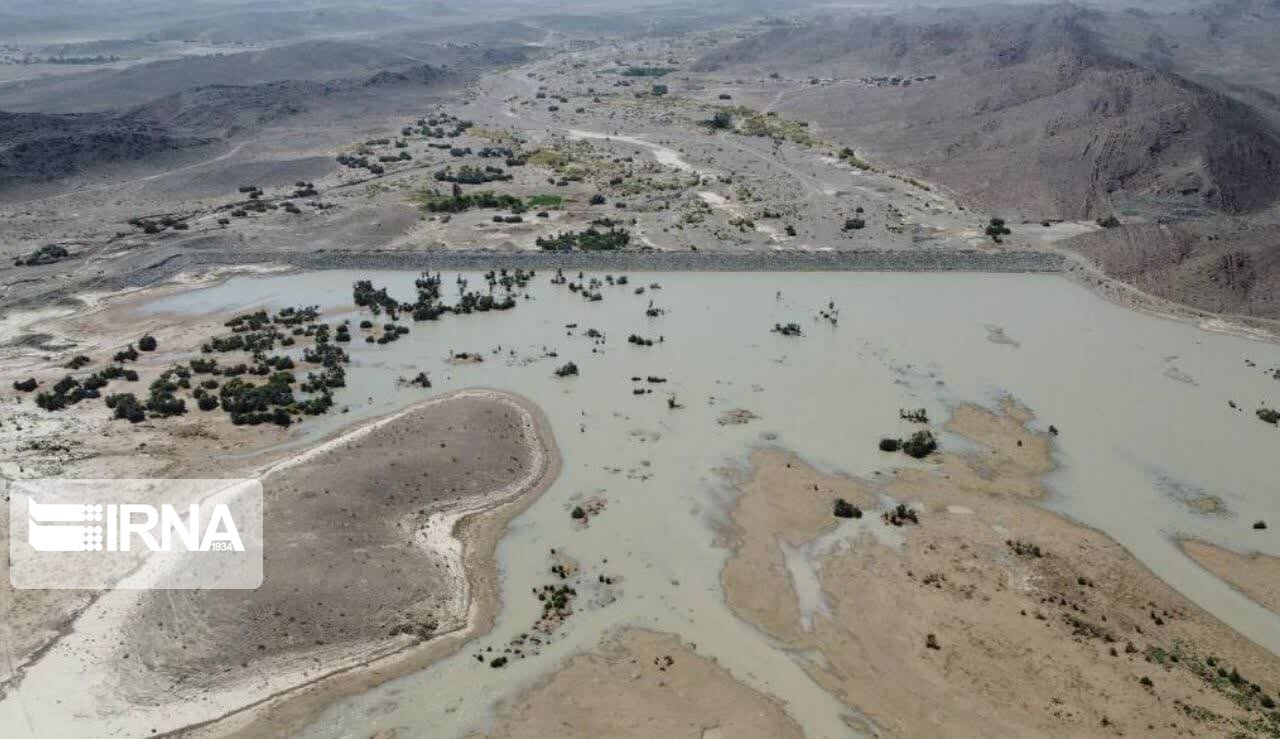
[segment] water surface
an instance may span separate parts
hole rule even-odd
[[[1276,534],[1249,529],[1255,519],[1280,520],[1274,461],[1280,433],[1253,417],[1258,404],[1280,402],[1280,383],[1261,372],[1280,363],[1278,348],[1124,310],[1059,277],[1019,275],[842,273],[632,274],[627,287],[603,287],[604,301],[587,302],[539,274],[516,310],[412,324],[410,335],[386,347],[353,342],[347,388],[336,399],[351,412],[308,421],[295,444],[358,419],[384,414],[428,395],[480,384],[519,392],[545,409],[565,459],[562,476],[513,526],[499,548],[504,604],[495,632],[475,645],[497,649],[533,624],[542,607],[529,588],[550,582],[548,549],[561,548],[579,559],[588,573],[621,577],[612,603],[587,603],[543,654],[495,671],[473,659],[474,649],[333,707],[306,732],[315,737],[367,736],[382,727],[407,727],[412,735],[451,736],[484,726],[494,705],[624,624],[675,632],[749,684],[782,699],[810,736],[848,735],[841,706],[804,676],[799,656],[779,650],[727,611],[717,580],[725,553],[713,544],[731,493],[716,470],[742,464],[753,446],[778,443],[824,469],[864,475],[906,463],[905,456],[879,453],[877,439],[907,432],[897,409],[923,407],[940,422],[958,402],[994,405],[1010,393],[1038,413],[1037,428],[1059,427],[1048,506],[1110,535],[1169,583],[1257,643],[1280,653],[1280,620],[1182,556],[1173,539],[1182,534],[1280,556]],[[156,301],[149,310],[194,312],[309,304],[358,319],[350,306],[352,281],[367,278],[412,301],[414,273],[334,272],[231,279],[218,286]],[[568,516],[575,503],[594,494],[608,499],[607,510],[580,531]],[[1196,514],[1187,503],[1188,490],[1217,495],[1229,509],[1222,516]],[[739,407],[761,416],[745,425],[720,426],[717,417]],[[482,365],[452,366],[446,358],[461,351],[486,353]],[[434,389],[405,388],[396,379],[428,371]],[[769,328],[793,320],[804,328],[803,338],[785,338]],[[571,359],[582,369],[577,378],[555,378],[553,369]],[[814,318],[831,301],[839,311],[838,326]],[[820,596],[797,577],[808,608],[821,608]],[[662,342],[646,349],[626,343],[631,332]],[[787,566],[804,575],[803,552],[790,552]],[[583,336],[589,327],[607,334],[602,347]],[[649,374],[668,378],[664,385],[631,382]],[[666,314],[646,317],[651,299]],[[633,395],[633,387],[653,387],[652,394]],[[663,289],[632,292],[655,281]],[[683,409],[667,407],[673,393]]]

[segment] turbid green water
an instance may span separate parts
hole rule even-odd
[[[848,735],[842,707],[803,675],[800,656],[779,650],[726,610],[717,579],[725,553],[713,543],[731,494],[715,470],[743,463],[752,446],[769,443],[791,448],[822,468],[861,475],[904,464],[905,456],[879,453],[877,439],[906,432],[897,409],[923,407],[938,421],[962,401],[994,406],[1008,393],[1036,411],[1039,428],[1059,427],[1049,506],[1114,537],[1173,586],[1267,649],[1280,652],[1280,618],[1249,601],[1183,556],[1171,540],[1181,534],[1280,556],[1280,503],[1275,476],[1280,433],[1252,415],[1260,403],[1280,404],[1280,383],[1261,371],[1280,364],[1280,349],[1121,309],[1058,277],[954,274],[631,274],[629,287],[603,287],[604,301],[590,303],[538,274],[517,310],[411,324],[411,334],[387,347],[352,343],[348,387],[337,399],[351,411],[311,421],[298,443],[343,424],[386,413],[431,394],[477,385],[513,390],[541,405],[551,422],[565,461],[562,476],[536,504],[514,522],[499,551],[505,604],[494,633],[472,646],[500,650],[510,637],[528,631],[542,609],[529,588],[549,582],[547,550],[560,547],[578,559],[592,582],[599,573],[620,577],[617,587],[585,588],[578,613],[542,653],[496,671],[474,660],[474,649],[332,707],[309,728],[308,735],[366,737],[381,728],[403,727],[410,736],[453,736],[484,726],[496,701],[510,697],[575,652],[595,647],[612,630],[628,624],[675,632],[749,684],[781,698],[811,736]],[[151,310],[205,311],[318,303],[336,316],[348,315],[352,281],[365,277],[412,301],[414,274],[326,272],[233,280],[151,305]],[[788,564],[806,606],[821,609],[803,552],[788,552]],[[568,515],[577,501],[596,494],[608,500],[607,510],[580,531]],[[1219,495],[1229,512],[1218,516],[1196,514],[1185,501],[1201,494]],[[746,408],[761,418],[743,426],[719,426],[721,412]],[[650,395],[632,395],[633,375],[669,378]],[[483,364],[453,367],[445,362],[451,351],[484,352]],[[887,537],[876,516],[838,530],[836,538],[854,536],[860,526]],[[396,379],[428,371],[434,389],[405,388]],[[831,300],[840,311],[838,327],[813,318]],[[793,320],[806,335],[788,339],[768,329]],[[582,369],[577,378],[555,378],[552,370],[571,359]],[[627,344],[631,332],[663,341],[649,349]],[[583,335],[589,327],[606,333],[607,342],[597,347]],[[644,315],[650,300],[668,312],[658,318]],[[633,288],[653,282],[663,289],[635,296]],[[1265,533],[1249,529],[1256,518],[1274,522]],[[668,409],[672,392],[684,408]]]

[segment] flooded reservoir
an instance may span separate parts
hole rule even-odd
[[[565,462],[560,479],[516,521],[498,549],[504,603],[495,631],[477,642],[480,649],[507,644],[537,620],[541,604],[527,593],[547,580],[548,551],[568,552],[586,572],[617,580],[591,597],[538,653],[494,671],[472,657],[476,648],[333,707],[306,732],[313,736],[368,736],[372,727],[408,727],[416,734],[448,737],[486,726],[493,705],[624,624],[678,633],[747,684],[780,698],[812,737],[848,733],[843,707],[799,670],[803,657],[777,648],[725,608],[718,579],[726,552],[715,544],[731,494],[721,471],[743,467],[752,448],[774,445],[796,452],[820,469],[864,477],[904,464],[904,457],[878,451],[877,439],[910,432],[898,409],[924,408],[933,419],[945,419],[960,402],[994,407],[1010,395],[1037,413],[1036,427],[1058,429],[1047,506],[1114,538],[1165,581],[1265,649],[1280,651],[1280,619],[1189,560],[1176,545],[1179,537],[1238,544],[1254,519],[1280,519],[1275,483],[1276,430],[1254,418],[1255,407],[1280,397],[1280,383],[1258,369],[1280,362],[1277,348],[1123,310],[1060,278],[1010,275],[858,274],[631,274],[625,286],[601,280],[602,301],[588,301],[542,274],[531,281],[515,310],[414,324],[402,340],[383,346],[352,343],[347,387],[335,399],[350,411],[309,421],[290,444],[356,421],[386,414],[431,394],[478,386],[509,390],[533,400],[549,418]],[[329,320],[361,319],[350,300],[352,282],[366,278],[403,300],[413,299],[415,274],[322,272],[230,281],[150,304],[148,311],[198,313],[319,304]],[[787,554],[801,601],[822,598],[805,586],[803,555]],[[587,526],[575,525],[570,512],[587,501],[604,501]],[[1275,535],[1258,531],[1248,545],[1266,554],[1280,554]],[[1200,513],[1192,501],[1205,496],[1221,501],[1213,514]],[[426,371],[430,391],[398,381]],[[745,423],[722,423],[727,411],[748,410]],[[555,369],[572,360],[580,375],[558,378]],[[483,363],[450,362],[461,352],[482,354]],[[790,337],[770,329],[795,322],[803,335]],[[632,334],[653,341],[652,347],[628,342]],[[942,448],[966,443],[943,434]],[[455,276],[444,274],[446,298]]]

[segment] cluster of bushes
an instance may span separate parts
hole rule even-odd
[[[852,148],[848,147],[844,147],[839,153],[839,158],[843,161],[856,168],[862,170],[871,170],[871,165],[860,158]]]
[[[473,312],[485,312],[493,310],[507,310],[515,307],[515,299],[509,294],[500,298],[490,294],[481,294],[474,292],[465,292],[457,304],[452,307],[453,313],[469,314]]]
[[[620,72],[621,76],[634,77],[660,77],[672,72],[674,68],[654,66],[629,66]]]
[[[385,173],[385,169],[381,164],[371,161],[365,156],[344,153],[338,155],[336,159],[338,163],[352,169],[356,169],[363,168],[368,170],[371,174],[380,175]]]
[[[649,347],[655,344],[653,340],[634,334],[628,335],[628,343],[639,346],[645,347]]]
[[[428,138],[455,138],[461,135],[474,125],[472,121],[459,119],[448,115],[418,119],[416,129],[409,127],[403,128],[401,132],[406,137],[416,132]]]
[[[179,230],[189,230],[189,225],[184,221],[172,216],[164,216],[157,219],[147,218],[133,218],[128,221],[129,225],[140,228],[147,234],[157,234],[168,228]]]
[[[882,514],[882,518],[885,522],[898,527],[902,526],[908,522],[919,525],[919,520],[918,513],[904,504],[898,504],[895,508]]]
[[[786,324],[776,324],[770,331],[786,336],[797,337],[802,336],[802,330],[798,323],[790,322]]]
[[[277,339],[286,345],[293,344],[292,340],[282,336],[280,332],[273,328],[267,328],[254,331],[247,331],[240,333],[234,333],[229,336],[213,337],[200,348],[203,353],[224,353],[238,351],[260,352],[274,350]]]
[[[487,165],[483,169],[465,165],[455,172],[451,166],[435,172],[432,177],[437,181],[461,184],[477,185],[497,181],[510,181],[514,177],[499,168]]]
[[[1025,542],[1021,540],[1011,540],[1006,540],[1006,544],[1013,553],[1017,556],[1032,558],[1040,558],[1044,555],[1040,546],[1029,542]]]
[[[704,123],[713,130],[726,130],[733,128],[733,119],[732,114],[725,110],[719,110],[709,119]]]
[[[154,417],[166,417],[185,414],[186,410],[185,400],[177,397],[176,393],[179,388],[190,388],[189,373],[185,368],[175,367],[162,373],[150,386],[148,398],[143,407]]]
[[[48,391],[38,393],[35,400],[38,407],[50,412],[61,410],[82,400],[100,397],[100,390],[108,385],[111,380],[122,379],[129,381],[137,381],[139,377],[136,371],[117,366],[110,366],[81,380],[67,374]],[[23,381],[14,383],[15,389],[25,392],[33,392],[38,385],[33,377]]]
[[[514,215],[527,211],[527,206],[520,198],[507,194],[497,194],[492,191],[478,191],[464,195],[455,183],[452,195],[444,195],[433,191],[423,198],[423,208],[429,212],[444,213],[459,213],[473,208],[488,209],[509,209]]]
[[[400,303],[388,295],[385,287],[375,289],[370,280],[362,280],[355,283],[353,291],[356,304],[362,307],[369,307],[376,315],[380,309],[385,309],[394,317],[396,312],[409,312],[415,321],[436,320],[445,313],[466,314],[496,310],[507,310],[515,307],[516,303],[511,293],[512,286],[524,286],[530,274],[518,269],[515,274],[503,270],[500,275],[491,271],[488,275],[490,291],[487,295],[472,291],[464,291],[455,305],[446,305],[440,299],[441,276],[425,273],[415,281],[418,292],[416,303]],[[506,286],[506,295],[496,296],[493,291],[500,284]],[[396,327],[396,333],[407,333],[408,329],[404,327]],[[361,322],[362,328],[371,328],[371,322]],[[459,279],[459,288],[465,287],[465,281]]]
[[[189,389],[200,410],[209,411],[222,407],[237,425],[269,422],[287,426],[297,414],[315,415],[332,407],[331,388],[345,386],[345,375],[342,365],[350,361],[343,349],[329,343],[329,324],[319,323],[317,307],[286,308],[271,316],[262,310],[233,317],[224,324],[234,332],[230,336],[212,338],[202,349],[207,353],[215,351],[252,351],[253,362],[221,367],[215,358],[197,357],[164,371],[152,382],[144,400],[133,393],[114,393],[103,399],[116,418],[136,423],[146,419],[186,414],[187,404],[178,392]],[[59,410],[87,398],[100,398],[99,390],[115,379],[138,381],[138,372],[113,364],[81,380],[68,375],[36,398],[37,405],[50,411]],[[309,373],[301,391],[315,395],[301,400],[293,394],[295,360],[287,355],[265,355],[277,340],[287,345],[294,343],[292,336],[315,336],[316,345],[303,350],[304,361],[322,366],[320,373]],[[116,355],[116,361],[136,361],[139,351],[131,345]],[[149,334],[137,342],[142,351],[155,351],[159,343]],[[36,389],[35,379],[14,384],[15,388],[30,392]],[[242,374],[268,377],[262,385],[241,379]],[[90,362],[88,357],[78,356],[68,364],[76,369]],[[209,377],[192,382],[195,375],[219,375],[228,379],[219,387],[219,380]],[[291,336],[284,335],[277,326],[291,327]],[[344,323],[338,331],[340,337],[348,331]]]
[[[51,264],[70,258],[70,253],[65,247],[54,244],[47,244],[36,249],[25,257],[19,257],[15,259],[15,266],[35,266]]]
[[[938,445],[931,431],[926,429],[914,432],[910,437],[902,443],[902,451],[913,458],[920,459],[926,457],[937,449]]]
[[[292,386],[296,381],[292,374],[285,372],[273,373],[267,382],[262,385],[236,378],[224,383],[219,390],[217,403],[215,407],[219,406],[231,415],[232,422],[236,425],[248,424],[253,425],[264,422],[278,409],[282,410],[297,403]],[[206,401],[202,407],[208,406]]]
[[[379,345],[383,345],[394,342],[402,335],[409,333],[408,327],[395,324],[396,323],[387,323],[383,325],[383,333],[376,337],[371,334],[365,337],[366,343],[375,343]]]
[[[107,407],[114,411],[114,419],[119,420],[127,420],[132,423],[138,423],[146,419],[146,415],[143,406],[134,394],[130,393],[108,395],[104,401]]]
[[[259,213],[265,213],[272,210],[277,210],[279,206],[275,204],[259,200],[252,200],[237,207],[233,208],[230,212],[231,216],[239,218],[248,217],[250,212]]]
[[[905,440],[890,438],[882,438],[879,443],[879,450],[885,452],[894,452],[901,451],[917,459],[924,458],[936,450],[938,446],[936,439],[928,429],[915,432],[912,436]]]
[[[984,232],[992,238],[995,243],[1001,243],[1003,237],[1012,233],[1002,218],[992,217]]]
[[[411,310],[412,306],[400,302],[389,296],[386,288],[374,288],[370,280],[359,280],[353,284],[353,302],[359,307],[369,307],[376,316],[384,309],[394,321],[398,312]]]
[[[568,232],[549,237],[540,237],[536,239],[537,247],[547,251],[570,251],[576,249],[584,251],[610,251],[625,248],[630,240],[630,233],[623,229],[611,228],[607,231],[599,231],[593,227],[581,232]]]
[[[186,405],[184,400],[176,396],[177,389],[190,387],[190,373],[184,368],[178,367],[165,371],[151,384],[146,401],[141,401],[132,393],[120,393],[107,396],[104,400],[105,405],[112,410],[115,419],[137,423],[146,419],[149,413],[153,419],[185,414]]]

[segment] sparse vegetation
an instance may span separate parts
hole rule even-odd
[[[1012,232],[1007,226],[1003,218],[992,217],[984,232],[996,243],[1001,243],[1004,236],[1010,235]]]
[[[668,67],[652,66],[631,66],[621,70],[620,75],[628,77],[662,77],[674,70]]]
[[[611,228],[607,231],[600,231],[593,227],[581,232],[566,232],[550,237],[538,237],[535,242],[539,248],[548,251],[611,251],[625,248],[630,240],[630,233],[623,229]]]
[[[902,443],[902,451],[913,458],[919,459],[923,458],[936,451],[938,445],[931,431],[925,429],[914,432],[907,440]]]
[[[25,257],[15,258],[15,266],[32,266],[52,264],[70,258],[70,252],[65,247],[55,244],[49,244],[37,248]]]

